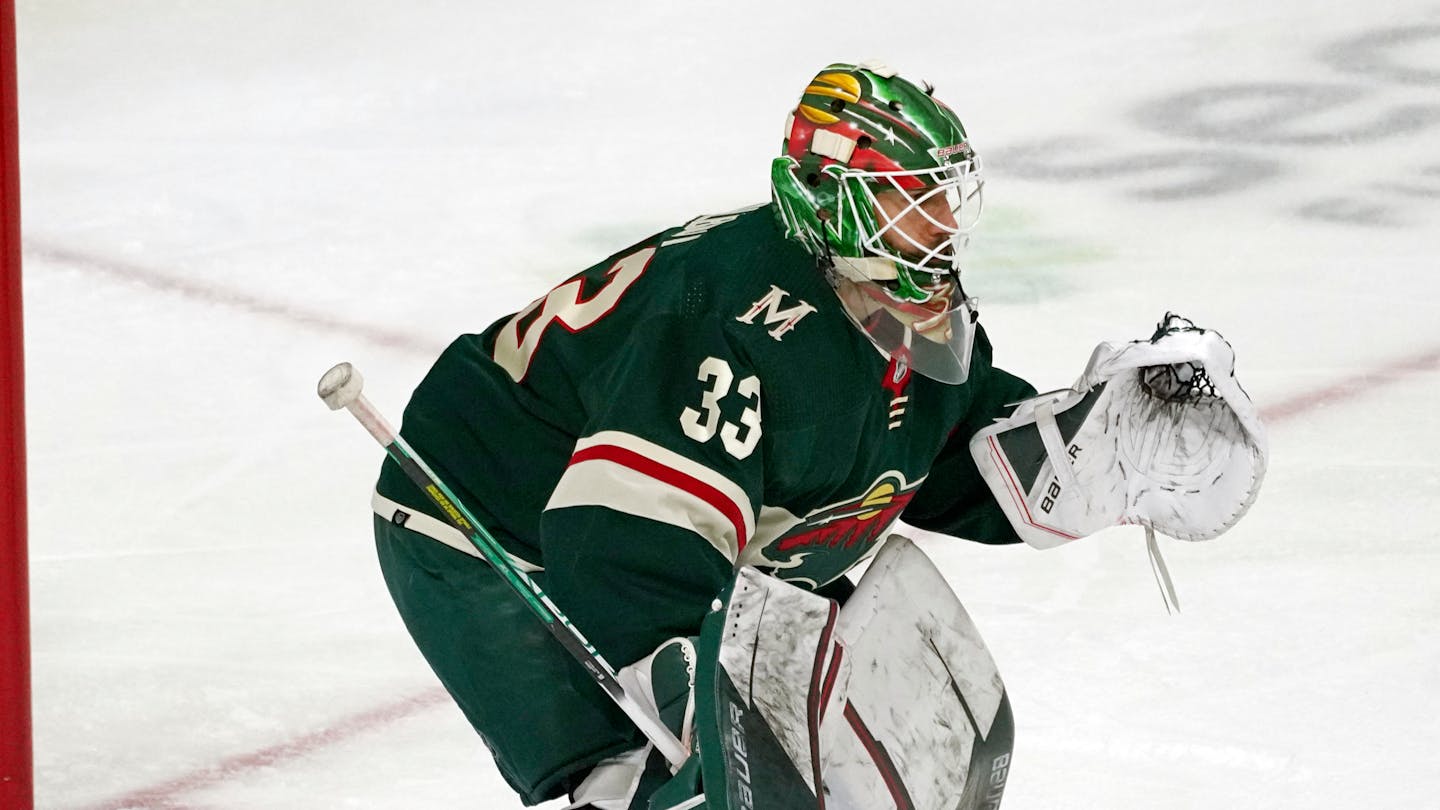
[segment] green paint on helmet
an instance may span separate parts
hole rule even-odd
[[[786,234],[851,278],[883,283],[892,294],[907,301],[927,301],[936,276],[958,273],[958,251],[979,213],[981,185],[978,162],[959,117],[931,94],[933,87],[916,85],[879,64],[830,64],[810,81],[787,122],[782,154],[772,162],[771,183],[777,216]],[[904,238],[896,223],[906,214],[927,205],[936,210],[942,198],[949,214],[926,215],[947,237],[939,247]],[[898,194],[901,203],[889,217],[879,209],[876,194]]]

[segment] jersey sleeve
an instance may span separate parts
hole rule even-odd
[[[988,544],[1011,544],[1020,540],[981,476],[969,451],[969,440],[977,431],[1011,412],[1014,403],[1035,395],[1035,388],[1021,378],[990,365],[991,350],[982,332],[977,338],[977,363],[973,365],[970,385],[976,386],[969,409],[951,433],[935,460],[928,477],[902,515],[904,522],[919,528]]]
[[[714,596],[731,580],[734,561],[753,533],[762,484],[763,452],[759,381],[743,358],[728,344],[721,324],[713,317],[687,318],[666,314],[648,318],[630,330],[623,345],[581,385],[581,397],[590,418],[541,517],[541,541],[550,593],[606,658],[619,666],[641,658],[670,636],[695,634]]]

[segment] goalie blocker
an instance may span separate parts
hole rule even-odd
[[[1253,403],[1234,377],[1234,350],[1220,335],[1169,312],[1150,339],[1124,343],[1105,343],[1096,348],[1075,388],[1042,395],[1020,403],[1009,417],[976,433],[969,446],[984,478],[1021,538],[1034,547],[1051,548],[1115,525],[1136,524],[1177,539],[1196,541],[1217,537],[1241,518],[1255,500],[1265,473],[1268,454],[1265,432]]]

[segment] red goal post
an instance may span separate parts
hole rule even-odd
[[[26,810],[33,807],[33,761],[31,719],[24,395],[18,142],[17,73],[14,0],[0,0],[0,184],[0,207],[4,223],[0,230],[0,808]]]

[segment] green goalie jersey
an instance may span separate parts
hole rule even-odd
[[[825,586],[876,551],[879,539],[898,517],[917,527],[985,543],[1018,541],[974,467],[966,441],[1015,402],[1035,393],[1027,383],[991,366],[991,346],[979,331],[967,382],[949,386],[909,372],[880,353],[849,319],[811,254],[782,236],[769,205],[736,213],[700,218],[652,237],[579,273],[521,311],[448,346],[416,391],[404,414],[402,434],[524,567],[543,568],[549,594],[609,660],[623,663],[642,658],[668,637],[695,633],[714,596],[729,582],[737,565],[753,565],[809,589]],[[389,460],[376,487],[375,512],[423,531],[436,511]]]

